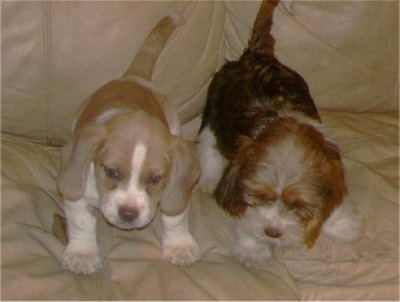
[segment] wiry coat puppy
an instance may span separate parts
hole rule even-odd
[[[312,247],[322,228],[331,238],[345,242],[355,240],[361,234],[361,223],[348,202],[343,203],[347,193],[344,171],[339,150],[322,124],[306,83],[298,73],[280,63],[274,55],[274,40],[270,33],[273,10],[279,1],[264,1],[257,16],[248,47],[238,61],[228,62],[217,72],[210,85],[199,137],[199,150],[201,173],[200,184],[203,190],[213,192],[218,204],[230,214],[237,218],[236,241],[233,247],[233,256],[247,265],[257,267],[272,256],[271,246],[294,246],[303,244]]]
[[[149,82],[156,59],[180,20],[180,14],[172,15],[163,18],[148,36],[125,75],[121,78],[110,82],[99,89],[86,101],[82,107],[71,138],[63,148],[61,166],[58,178],[58,188],[64,199],[64,210],[67,222],[68,244],[63,255],[63,266],[77,273],[90,274],[98,270],[102,264],[96,239],[96,219],[92,211],[93,207],[98,208],[109,223],[121,229],[138,229],[146,227],[153,219],[159,205],[162,211],[163,233],[162,243],[163,249],[163,258],[178,265],[189,265],[200,257],[200,249],[189,229],[189,208],[188,203],[193,187],[198,180],[200,171],[194,145],[181,139],[181,127],[176,111],[163,94],[159,92],[153,84]]]

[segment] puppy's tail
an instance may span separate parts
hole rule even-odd
[[[159,55],[165,46],[168,39],[175,29],[181,22],[182,18],[181,14],[177,13],[173,13],[162,18],[159,22],[153,29],[147,37],[134,58],[130,66],[123,76],[134,75],[140,76],[150,81],[154,66]]]
[[[255,20],[251,37],[249,41],[247,51],[250,52],[263,54],[268,55],[273,55],[274,51],[274,47],[275,41],[271,34],[272,21],[273,17],[273,12],[275,8],[278,4],[280,0],[263,0],[259,11]]]

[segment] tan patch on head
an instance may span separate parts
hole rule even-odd
[[[167,122],[162,109],[157,100],[159,96],[149,88],[142,85],[134,81],[115,80],[108,83],[99,89],[91,96],[89,101],[85,105],[76,124],[75,129],[79,129],[89,123],[95,123],[98,118],[104,115],[107,111],[117,111],[121,112],[128,111],[143,111],[159,120],[167,126]]]
[[[169,166],[167,155],[169,133],[162,123],[145,113],[131,113],[127,114],[123,114],[111,120],[105,124],[108,133],[107,138],[99,150],[95,159],[97,176],[101,184],[99,187],[103,194],[107,194],[108,191],[114,190],[118,187],[126,190],[133,173],[132,168],[132,158],[135,148],[140,144],[146,145],[146,155],[143,161],[142,169],[139,181],[139,185],[145,187],[149,185],[152,188],[147,191],[152,195],[159,195],[160,192],[156,192],[154,188],[165,182],[163,178],[168,178]],[[117,173],[116,177],[107,174],[114,174]],[[106,172],[111,170],[111,173]]]

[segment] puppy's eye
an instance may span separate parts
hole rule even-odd
[[[108,177],[115,180],[119,180],[120,178],[120,174],[118,170],[119,169],[116,169],[108,167],[104,167],[104,170],[107,176]]]
[[[300,206],[298,205],[293,207],[296,213],[303,219],[308,220],[312,218],[314,214],[314,212],[313,208],[302,205]]]
[[[158,175],[154,174],[155,175],[151,175],[148,181],[150,183],[154,185],[159,183],[162,179],[163,177],[162,175]]]
[[[255,206],[265,206],[272,205],[276,200],[277,199],[275,193],[271,194],[264,192],[253,192],[249,194],[247,194],[252,201],[253,202],[249,202]]]

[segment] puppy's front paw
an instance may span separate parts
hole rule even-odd
[[[88,275],[93,273],[97,271],[101,268],[102,264],[100,255],[97,246],[91,247],[73,247],[68,245],[62,257],[62,264],[65,269],[68,269],[76,273],[81,274]]]
[[[192,264],[196,261],[201,258],[201,250],[199,246],[196,241],[192,238],[188,238],[187,240],[183,241],[179,241],[175,242],[171,240],[163,243],[163,259],[174,264],[181,266],[187,266]]]
[[[362,237],[363,231],[363,219],[361,215],[355,211],[352,205],[348,202],[339,206],[328,219],[323,226],[323,230],[326,235],[333,240],[342,243],[350,243],[356,241]]]
[[[249,268],[259,269],[272,258],[272,254],[271,247],[267,244],[259,244],[261,243],[256,244],[254,243],[250,244],[246,244],[242,243],[238,243],[233,246],[232,251],[232,255],[236,260],[240,262],[245,266]]]
[[[213,194],[214,191],[216,186],[215,184],[211,184],[206,182],[207,181],[200,181],[200,185],[201,191],[202,191],[208,194]]]
[[[361,217],[352,217],[354,218],[348,217],[350,218],[343,218],[329,221],[324,227],[324,233],[329,237],[335,241],[342,243],[349,243],[354,242],[361,238],[363,231],[363,223]]]

